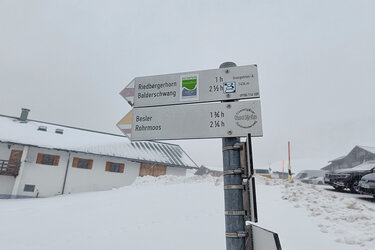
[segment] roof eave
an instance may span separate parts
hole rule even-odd
[[[120,156],[114,155],[101,154],[83,151],[77,150],[73,150],[62,148],[54,148],[36,145],[30,144],[18,143],[20,142],[4,141],[0,140],[0,143],[10,143],[8,144],[27,146],[52,150],[63,151],[70,152],[87,154],[105,157],[112,157],[116,158],[123,159],[134,162],[142,162],[156,164],[160,164],[171,167],[185,168],[188,169],[199,169],[194,161],[192,161],[195,165],[196,166],[182,165],[175,165],[170,163],[162,162],[147,160],[133,158]]]

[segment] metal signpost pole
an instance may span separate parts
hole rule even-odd
[[[243,187],[241,174],[229,174],[224,176],[224,189],[225,211],[226,242],[226,250],[246,250],[245,241],[246,234],[245,229],[245,222],[243,212],[244,212],[243,203]],[[240,152],[239,147],[240,141],[240,137],[230,137],[228,138],[222,138],[223,154],[223,170],[228,172],[241,169],[240,162]],[[234,67],[237,65],[231,62],[227,62],[220,65],[220,68],[227,68]]]
[[[292,181],[292,174],[291,169],[290,154],[290,141],[288,141],[288,181]]]

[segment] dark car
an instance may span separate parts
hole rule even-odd
[[[347,169],[336,170],[336,171],[326,174],[324,180],[325,183],[334,187],[335,189],[340,191],[346,189],[350,189],[351,192],[355,193],[359,193],[359,182],[362,177],[373,172],[375,168],[375,161],[369,161],[355,167]]]
[[[304,170],[300,172],[293,178],[300,181],[304,183],[311,184],[321,185],[324,184],[324,178],[327,171],[321,170]]]
[[[371,195],[375,197],[375,173],[370,173],[372,174],[368,174],[364,176],[363,176],[359,183],[359,189],[360,193]]]

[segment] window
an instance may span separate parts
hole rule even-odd
[[[86,169],[92,169],[93,161],[94,160],[88,159],[84,159],[75,157],[74,156],[73,161],[72,167]]]
[[[59,134],[63,134],[63,129],[61,129],[57,128],[55,131],[55,133]]]
[[[39,153],[38,154],[36,163],[39,164],[50,165],[57,166],[59,164],[59,160],[60,156],[56,155],[51,155]]]
[[[35,185],[33,185],[25,184],[24,188],[24,192],[34,192],[35,188]]]
[[[122,163],[107,162],[106,164],[106,168],[105,171],[112,172],[123,173],[124,171],[124,164]]]
[[[38,129],[38,131],[47,131],[47,127],[45,126],[39,126]]]

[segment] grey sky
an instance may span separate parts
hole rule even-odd
[[[305,158],[329,160],[346,153],[356,144],[375,146],[375,114],[374,110],[375,76],[375,1],[292,1],[109,1],[60,1],[0,0],[0,114],[19,115],[21,107],[31,108],[30,118],[116,133],[120,133],[115,125],[131,108],[118,93],[135,77],[216,68],[224,61],[232,61],[239,65],[258,64],[259,79],[261,94],[264,137],[254,140],[255,163],[260,166],[287,158],[287,141],[292,140],[292,158]],[[221,140],[196,140],[177,142],[200,164],[206,164],[216,169],[221,169]]]

